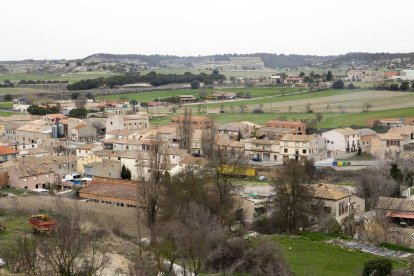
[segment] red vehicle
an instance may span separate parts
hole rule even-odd
[[[51,218],[46,214],[41,214],[39,215],[35,215],[31,216],[29,220],[29,224],[32,228],[33,232],[48,232],[53,229],[56,225],[57,221]]]

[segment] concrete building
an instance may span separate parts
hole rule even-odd
[[[96,141],[97,137],[97,131],[95,127],[84,125],[78,125],[71,130],[70,135],[70,140],[73,141],[79,142],[88,143]]]
[[[297,76],[289,76],[285,78],[284,81],[285,84],[293,85],[296,84],[300,84],[304,83],[304,78]]]
[[[320,158],[318,140],[314,135],[303,135],[287,134],[281,139],[280,144],[280,153],[282,156],[282,162],[285,163],[292,159],[299,161],[311,160],[318,161]]]
[[[87,143],[80,146],[76,149],[76,155],[78,158],[82,158],[87,157],[94,154],[94,152],[98,151],[103,149],[102,145],[100,144]]]
[[[354,152],[357,152],[361,146],[360,135],[358,131],[350,128],[338,128],[322,133],[322,137],[326,138],[326,143],[327,157],[330,158],[335,158],[335,157]]]
[[[27,124],[20,127],[16,129],[16,141],[20,147],[24,149],[27,148],[31,148],[38,147],[39,144],[45,147],[54,145],[54,142],[52,138],[52,126],[45,124],[39,124],[42,122],[38,122],[35,124]]]
[[[245,153],[251,161],[253,159],[263,161],[265,162],[282,163],[282,159],[280,155],[280,145],[279,141],[269,140],[262,140],[250,139],[245,141]]]
[[[106,132],[110,132],[116,130],[132,130],[145,129],[149,127],[149,120],[148,116],[139,114],[129,115],[124,115],[125,111],[120,109],[116,109],[114,114],[107,118],[106,125]]]
[[[377,134],[374,130],[367,128],[363,128],[365,129],[358,129],[358,130],[360,137],[361,144],[361,148],[363,152],[369,152],[371,147],[371,139]]]
[[[116,179],[120,179],[121,175],[122,165],[120,161],[105,160],[102,162],[94,162],[87,164],[84,165],[84,176],[90,178],[99,177]]]

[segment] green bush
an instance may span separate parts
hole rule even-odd
[[[368,261],[364,264],[363,272],[363,276],[386,276],[391,274],[392,268],[392,263],[390,260],[381,258],[383,259],[376,259]]]

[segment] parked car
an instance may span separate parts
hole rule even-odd
[[[259,181],[263,181],[267,179],[266,178],[265,176],[259,176],[258,179]]]
[[[0,258],[0,267],[4,266],[6,263],[3,259]]]
[[[252,157],[252,161],[258,162],[262,162],[262,159],[258,157],[254,157],[253,159]]]

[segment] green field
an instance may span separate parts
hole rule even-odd
[[[17,82],[21,80],[45,80],[43,81],[51,80],[68,81],[71,83],[79,81],[83,79],[91,79],[101,77],[106,77],[111,76],[117,74],[105,72],[82,72],[80,73],[70,73],[62,74],[40,73],[12,73],[0,74],[0,83],[4,82],[4,80],[9,80],[12,82]]]
[[[242,104],[244,104],[248,106],[253,105],[265,104],[269,105],[270,103],[274,103],[292,101],[296,101],[310,99],[315,99],[323,97],[334,96],[346,94],[350,92],[349,90],[335,90],[331,89],[322,91],[310,92],[305,92],[301,94],[293,95],[282,95],[290,93],[298,92],[298,90],[293,90],[294,88],[285,89],[278,92],[272,95],[266,95],[270,97],[255,99],[251,99],[240,101],[233,101],[209,103],[206,105],[210,108],[219,108],[223,105],[226,107],[231,107],[229,106],[237,107]],[[353,90],[353,92],[358,92],[360,91]]]
[[[21,195],[26,192],[25,191],[24,189],[20,189],[11,187],[2,187],[4,188],[0,188],[0,193],[10,193],[16,195]]]
[[[1,209],[0,211],[0,223],[5,226],[6,226],[6,230],[0,232],[0,247],[5,246],[10,244],[14,241],[16,237],[24,233],[29,233],[30,231],[27,218],[22,216],[21,217],[11,216],[10,216],[6,213],[2,213]]]
[[[180,95],[192,95],[198,97],[202,91],[206,92],[207,94],[211,94],[217,91],[233,92],[235,93],[239,92],[250,93],[250,98],[265,97],[290,93],[301,91],[297,88],[283,87],[276,87],[274,88],[239,88],[217,89],[202,89],[198,90],[186,89],[171,90],[165,91],[158,91],[142,92],[123,94],[114,95],[99,97],[96,99],[118,100],[122,98],[129,101],[132,100],[136,100],[139,102],[148,102],[163,98],[179,96]]]
[[[14,114],[16,113],[5,111],[0,111],[0,117],[8,117],[13,115]]]
[[[258,238],[277,243],[281,248],[284,255],[291,268],[296,275],[318,275],[331,276],[361,275],[363,266],[366,261],[378,258],[378,256],[353,250],[345,249],[325,243],[324,238],[312,239],[305,237],[278,235],[264,236]],[[405,262],[398,261],[394,261],[394,268],[402,268],[406,266]],[[327,240],[332,237],[326,237]]]
[[[13,107],[13,102],[0,102],[0,109],[12,109]]]
[[[325,129],[350,126],[359,127],[366,127],[368,121],[366,120],[380,118],[391,118],[414,117],[414,108],[403,108],[399,109],[395,109],[376,111],[353,113],[322,113],[323,118],[321,122],[317,127]],[[260,114],[248,113],[239,113],[237,109],[237,113],[209,114],[209,115],[201,113],[192,113],[195,115],[203,115],[211,117],[217,122],[223,124],[232,122],[249,121],[257,124],[262,125],[269,120],[277,120],[281,118],[281,116],[285,117],[289,120],[300,120],[310,118],[314,118],[315,114],[297,113],[272,113],[268,112]],[[151,124],[155,126],[165,125],[170,122],[170,116],[165,116],[151,121]]]

